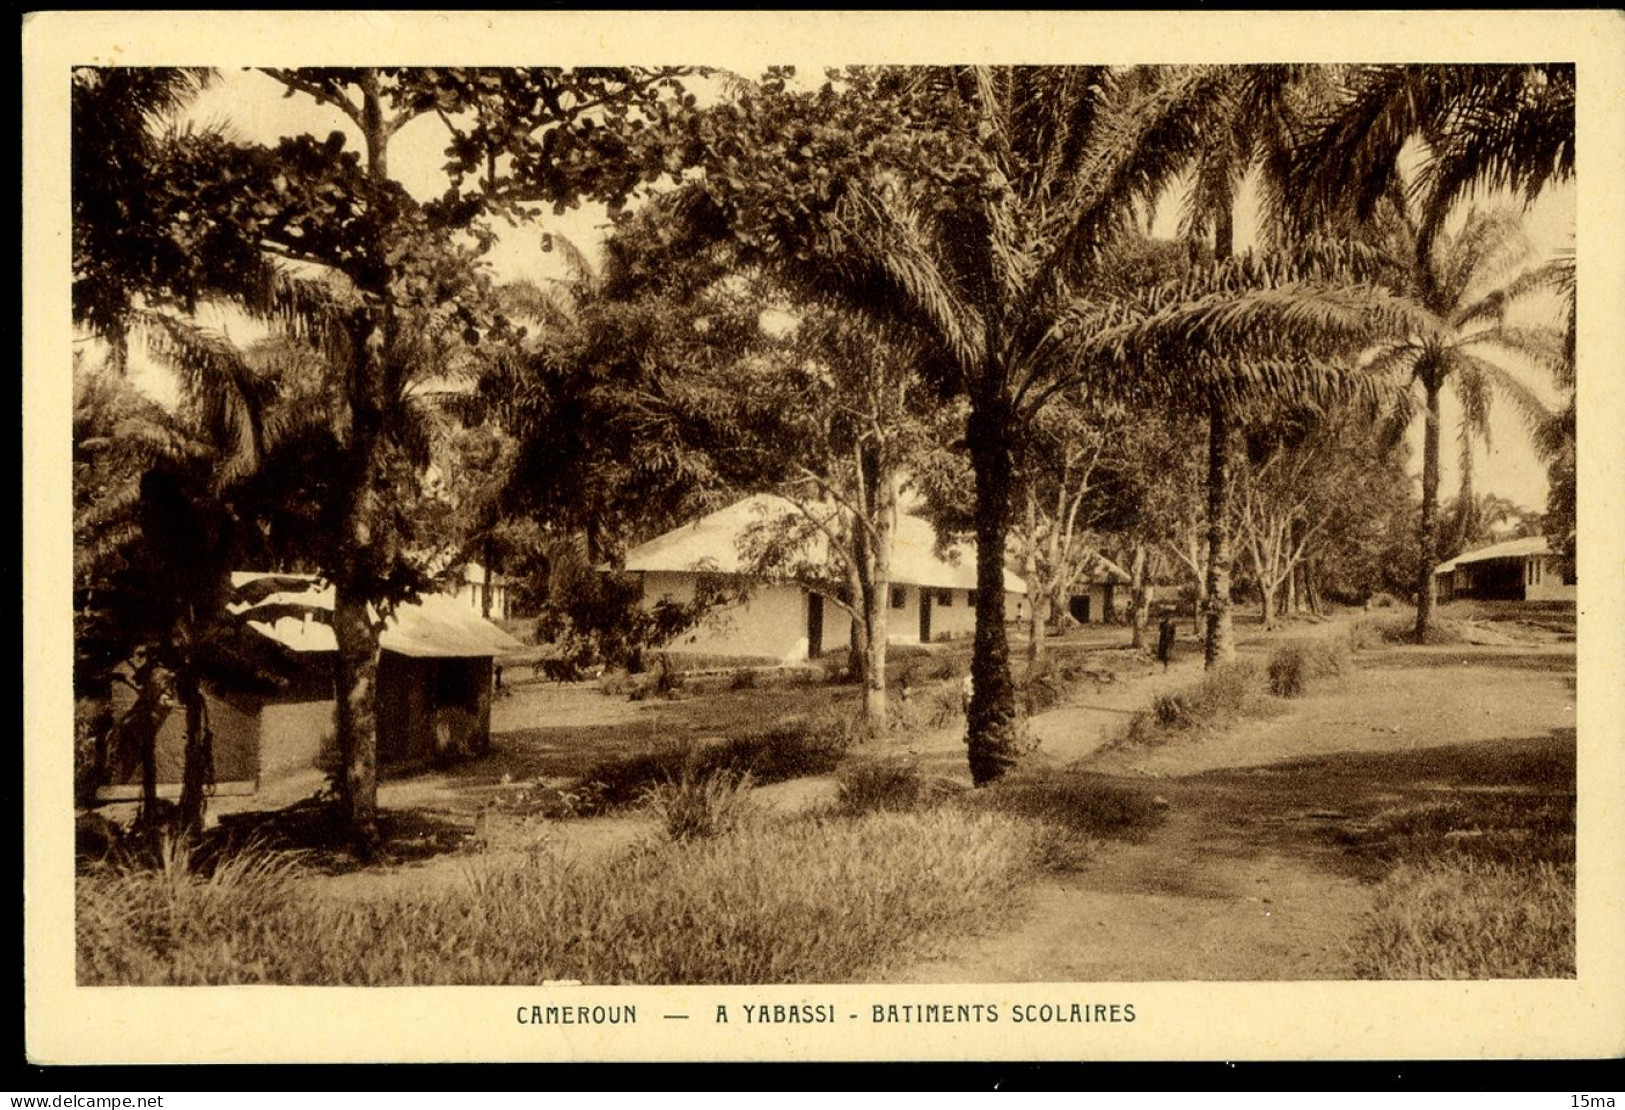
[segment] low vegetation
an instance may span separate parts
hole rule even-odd
[[[1503,862],[1464,855],[1423,864],[1401,864],[1379,887],[1371,922],[1356,942],[1358,975],[1376,979],[1463,979],[1562,978],[1575,976],[1575,885],[1573,864]]]
[[[1395,617],[1374,616],[1361,619],[1354,624],[1349,635],[1350,646],[1358,651],[1393,645],[1417,645],[1414,616],[1403,615]],[[1424,644],[1434,646],[1454,645],[1465,642],[1463,630],[1459,622],[1436,614],[1430,622]]]
[[[1283,644],[1272,652],[1267,667],[1270,692],[1278,697],[1294,698],[1303,696],[1314,682],[1342,674],[1349,665],[1348,646],[1341,640],[1317,639]]]
[[[1403,808],[1381,815],[1348,839],[1347,851],[1380,877],[1371,921],[1354,942],[1358,971],[1364,977],[1390,979],[1527,978],[1569,977],[1575,974],[1575,854],[1574,795],[1554,781],[1543,790],[1462,791],[1447,801]]]
[[[759,784],[828,773],[835,769],[855,739],[857,726],[849,717],[832,713],[789,719],[766,728],[726,738],[660,746],[652,750],[595,764],[580,777],[591,803],[578,806],[574,816],[585,816],[642,801],[649,790],[687,779],[699,781],[719,773],[737,776],[749,774]]]
[[[711,837],[738,831],[754,812],[749,793],[755,783],[748,772],[740,775],[724,770],[715,771],[700,779],[686,769],[678,781],[648,788],[643,800],[672,841]]]
[[[540,852],[518,866],[477,863],[467,883],[451,889],[342,901],[314,885],[289,881],[298,865],[252,854],[227,872],[99,870],[80,879],[78,890],[80,982],[161,985],[241,982],[366,985],[455,984],[535,984],[551,978],[593,983],[736,983],[841,981],[905,955],[911,942],[997,923],[1013,906],[1039,855],[1037,829],[1002,815],[938,807],[919,812],[813,817],[760,824],[749,833],[648,845],[589,869]]]
[[[1245,716],[1263,715],[1267,710],[1267,689],[1264,669],[1253,661],[1244,659],[1208,670],[1198,683],[1188,688],[1154,696],[1151,707],[1135,714],[1120,733],[1109,742],[1109,746],[1155,745],[1165,743],[1179,735],[1223,728]]]

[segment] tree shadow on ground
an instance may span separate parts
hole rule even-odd
[[[1501,648],[1464,645],[1459,646],[1417,648],[1413,646],[1390,651],[1360,655],[1360,667],[1369,670],[1401,670],[1451,668],[1465,666],[1501,668],[1550,673],[1575,673],[1577,664],[1573,651],[1533,651],[1527,646]]]
[[[1252,857],[1264,853],[1305,856],[1332,871],[1368,880],[1379,878],[1400,861],[1421,861],[1442,850],[1494,860],[1545,860],[1573,864],[1576,781],[1576,731],[1562,727],[1542,736],[1384,752],[1354,751],[1156,780],[1097,776],[1143,793],[1163,795],[1173,807],[1196,816],[1201,851],[1221,856]]]
[[[371,861],[362,861],[352,852],[339,805],[327,801],[307,800],[277,810],[254,811],[222,816],[218,825],[204,834],[197,851],[198,859],[226,858],[248,850],[301,853],[302,863],[313,870],[331,874],[345,873],[366,867],[420,861],[465,848],[473,831],[472,821],[424,808],[383,809],[379,814],[380,847]]]

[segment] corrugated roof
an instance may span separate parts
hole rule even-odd
[[[229,611],[245,618],[250,628],[294,652],[329,652],[338,650],[330,621],[334,596],[332,587],[313,575],[272,575],[253,572],[233,572],[232,583],[242,600],[227,606]],[[429,594],[395,607],[380,637],[380,648],[410,657],[451,658],[494,656],[525,649],[522,643],[454,598],[439,594]]]
[[[1547,538],[1542,536],[1513,539],[1459,555],[1435,568],[1435,573],[1447,573],[1464,564],[1480,562],[1503,558],[1511,558],[1552,553]]]
[[[628,552],[625,569],[634,572],[656,571],[735,574],[746,573],[749,567],[740,553],[739,540],[753,526],[803,514],[792,502],[774,494],[754,495],[665,533]],[[975,554],[962,544],[950,547],[941,558],[935,553],[937,534],[929,522],[911,513],[899,512],[891,559],[890,578],[892,582],[942,589],[976,589]],[[801,556],[812,562],[823,562],[827,549],[823,536],[816,537],[801,551]],[[1023,595],[1027,587],[1020,577],[1004,570],[1005,589]],[[838,510],[813,508],[813,512],[827,512],[830,520]]]

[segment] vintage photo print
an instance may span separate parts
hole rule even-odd
[[[1612,1056],[1625,1048],[1622,902],[1620,329],[1624,25],[1616,12],[1258,13],[247,13],[38,12],[24,19],[24,810],[27,1056],[36,1063],[210,1062],[1460,1059]]]

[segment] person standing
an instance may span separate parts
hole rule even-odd
[[[1157,646],[1157,658],[1162,664],[1165,672],[1168,668],[1177,636],[1177,627],[1171,613],[1164,609],[1159,626]]]

